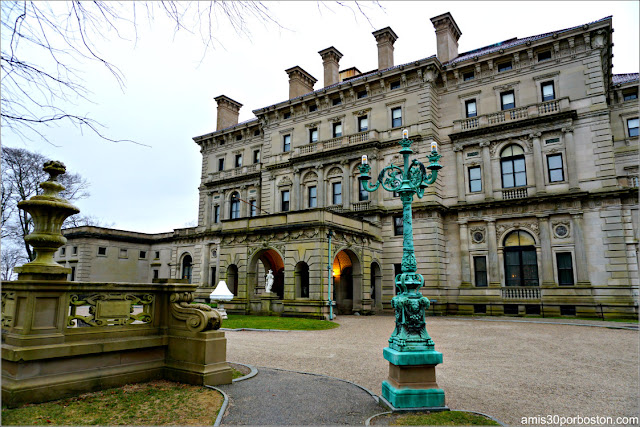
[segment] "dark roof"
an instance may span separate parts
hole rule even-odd
[[[477,57],[495,52],[501,49],[505,49],[544,38],[557,33],[558,34],[576,29],[584,26],[593,24],[612,18],[612,16],[608,16],[587,24],[583,24],[565,29],[527,37],[520,39],[516,38],[512,38],[495,44],[459,54],[459,56],[443,65],[449,65],[469,59],[477,56]]]
[[[613,84],[621,84],[635,81],[639,80],[640,73],[627,73],[625,74],[615,74],[612,76]]]

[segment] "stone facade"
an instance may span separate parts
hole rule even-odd
[[[71,267],[68,248],[78,246],[77,273],[82,280],[111,280],[114,273],[127,278],[186,278],[198,284],[202,298],[223,278],[237,297],[225,307],[231,312],[272,312],[295,316],[326,317],[328,313],[328,263],[332,269],[333,298],[339,313],[390,311],[395,275],[402,256],[401,201],[390,192],[360,193],[358,177],[361,156],[367,153],[374,178],[385,165],[401,163],[398,142],[407,128],[417,158],[424,162],[432,141],[437,141],[444,167],[423,198],[414,202],[414,233],[418,271],[425,277],[424,295],[435,301],[432,311],[465,314],[524,314],[604,316],[638,316],[638,74],[612,75],[612,19],[608,17],[590,24],[501,43],[458,55],[457,41],[462,33],[449,13],[432,19],[438,41],[438,56],[353,75],[336,71],[341,54],[332,47],[319,52],[325,64],[324,89],[299,91],[317,80],[297,66],[287,70],[291,77],[290,99],[254,111],[255,119],[229,126],[194,138],[203,153],[198,226],[155,236],[86,227],[67,230],[67,255],[56,259]],[[117,269],[127,263],[108,254],[103,264],[97,257],[100,238],[108,252],[124,249],[161,253],[158,259],[137,259],[126,271]],[[380,64],[393,64],[394,31],[388,28],[372,33],[379,45]],[[269,268],[277,275],[274,290],[279,297],[263,304],[264,276]],[[226,124],[231,116],[219,108]],[[329,253],[328,231],[334,232]]]

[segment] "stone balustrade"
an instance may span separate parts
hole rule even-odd
[[[502,198],[505,200],[525,198],[528,197],[528,192],[527,187],[515,187],[517,188],[503,189],[502,190]]]
[[[250,165],[235,168],[227,170],[209,173],[207,182],[211,182],[223,179],[226,179],[241,176],[252,173],[259,172],[261,169],[261,163],[258,163]]]
[[[379,136],[377,131],[373,130],[367,130],[369,131],[360,132],[355,134],[338,137],[312,143],[297,147],[293,149],[292,157],[297,157],[325,151],[359,144],[378,139]]]
[[[510,286],[502,287],[502,299],[540,299],[540,288],[535,286],[529,287]]]

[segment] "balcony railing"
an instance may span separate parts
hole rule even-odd
[[[261,163],[251,164],[253,165],[244,166],[228,170],[213,172],[208,174],[208,182],[224,179],[245,175],[249,173],[257,172],[261,170]]]
[[[516,199],[524,198],[528,197],[528,194],[527,187],[516,187],[518,188],[507,189],[503,189],[502,192],[502,196],[503,200]]]
[[[459,132],[469,131],[474,129],[497,125],[507,122],[523,120],[525,119],[552,114],[568,110],[570,106],[569,98],[558,99],[507,110],[497,112],[460,120],[454,120],[454,133]]]
[[[378,132],[374,130],[370,130],[368,131],[360,132],[355,134],[338,137],[312,143],[297,147],[293,149],[292,157],[302,156],[318,152],[340,148],[363,143],[369,141],[374,140],[378,138]]]
[[[502,299],[540,299],[540,291],[539,287],[524,287],[508,286],[502,288]]]
[[[355,211],[364,211],[370,209],[371,202],[369,199],[368,201],[364,201],[358,202],[352,204],[352,210]]]

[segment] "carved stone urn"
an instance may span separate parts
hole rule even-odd
[[[25,242],[32,246],[36,254],[36,259],[13,270],[18,273],[18,280],[65,280],[71,269],[66,268],[55,262],[53,257],[56,250],[66,243],[67,239],[61,234],[61,227],[66,218],[81,211],[64,199],[58,194],[66,188],[57,181],[58,176],[66,173],[66,166],[61,162],[55,160],[44,163],[43,170],[51,175],[47,181],[40,183],[40,187],[44,190],[43,194],[34,196],[28,200],[19,202],[18,207],[31,215],[34,223],[34,231],[25,237]]]

